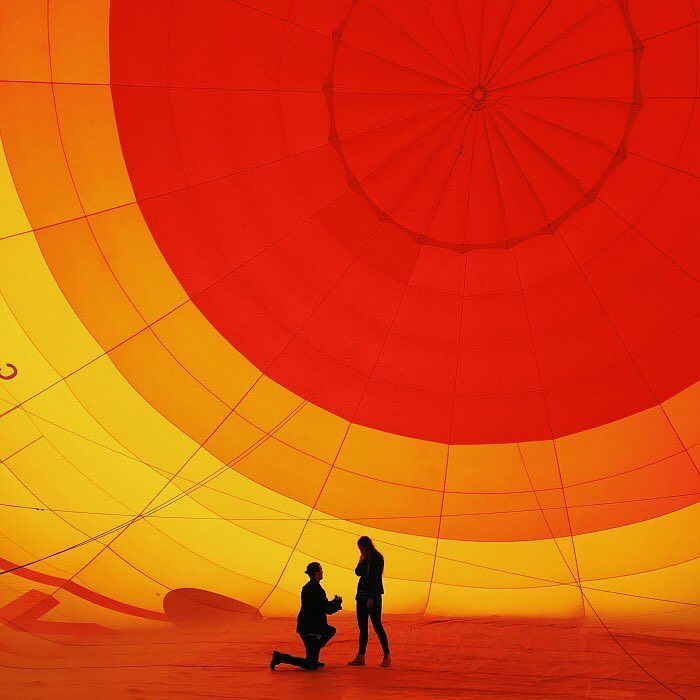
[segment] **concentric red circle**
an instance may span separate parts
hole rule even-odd
[[[302,2],[269,0],[140,3],[114,0],[111,12],[112,92],[122,148],[141,209],[158,246],[195,304],[231,343],[276,382],[344,418],[388,432],[446,442],[507,442],[549,438],[609,422],[657,404],[698,379],[698,251],[686,245],[696,221],[677,202],[693,200],[696,183],[686,141],[694,111],[698,76],[682,70],[669,82],[669,66],[697,57],[696,23],[689,7],[650,18],[643,4],[594,0],[443,3],[436,0]]]

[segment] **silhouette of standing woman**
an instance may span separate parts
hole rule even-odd
[[[356,599],[357,618],[359,630],[359,650],[355,659],[348,664],[352,666],[365,666],[365,656],[368,639],[368,622],[371,618],[373,627],[381,644],[384,655],[380,666],[387,667],[391,665],[390,654],[387,636],[382,624],[382,596],[384,592],[382,578],[384,566],[384,559],[382,555],[375,547],[371,539],[367,536],[361,536],[357,542],[360,553],[360,559],[355,570],[356,574],[359,578]]]
[[[310,580],[303,587],[301,593],[301,607],[297,620],[297,633],[301,636],[306,652],[306,658],[295,657],[275,650],[272,655],[270,667],[273,671],[278,664],[289,664],[309,670],[314,670],[325,665],[318,660],[320,651],[336,633],[335,627],[328,625],[326,616],[340,610],[342,606],[342,598],[336,595],[332,601],[328,601],[326,594],[320,583],[323,578],[323,570],[320,563],[314,562],[308,564],[305,572]]]

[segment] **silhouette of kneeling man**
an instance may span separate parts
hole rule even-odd
[[[319,562],[313,562],[307,565],[305,573],[311,578],[303,587],[301,593],[301,607],[297,620],[297,633],[301,636],[306,652],[306,658],[296,657],[274,650],[269,666],[273,671],[278,664],[287,664],[310,670],[314,670],[325,665],[318,660],[320,651],[336,633],[336,628],[327,624],[327,615],[331,615],[340,610],[342,606],[342,598],[336,595],[333,600],[329,601],[320,583],[323,578],[323,570]]]

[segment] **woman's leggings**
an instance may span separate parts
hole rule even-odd
[[[356,601],[357,618],[360,636],[359,637],[359,654],[365,654],[368,641],[368,621],[371,619],[373,627],[382,647],[384,654],[389,654],[389,646],[387,636],[382,624],[381,613],[382,615],[382,598],[381,595],[374,598],[372,608],[367,608],[367,599],[361,599]]]

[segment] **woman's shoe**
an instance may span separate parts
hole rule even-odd
[[[386,668],[390,667],[391,663],[391,661],[390,654],[385,654],[382,661],[380,665],[381,667]]]
[[[350,662],[348,662],[348,665],[353,666],[364,666],[365,664],[365,658],[364,654],[358,654],[354,660]]]

